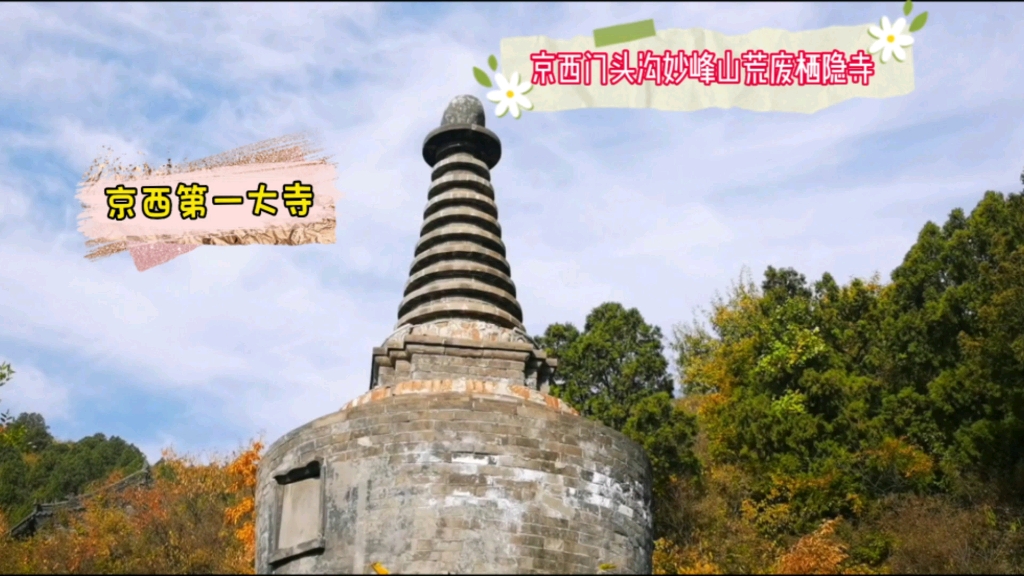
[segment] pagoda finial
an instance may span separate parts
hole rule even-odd
[[[441,127],[456,124],[465,124],[476,125],[481,127],[485,127],[485,117],[483,105],[476,97],[469,95],[461,95],[452,99],[445,111],[441,123]]]
[[[485,127],[485,118],[483,106],[477,98],[469,95],[460,95],[451,100],[442,117],[441,126],[428,134],[424,142],[423,156],[428,165],[434,167],[445,157],[460,152],[465,152],[484,163],[488,169],[493,168],[501,158],[501,143],[497,136]]]

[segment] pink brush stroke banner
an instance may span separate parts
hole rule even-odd
[[[198,247],[198,245],[193,245],[162,243],[153,243],[129,247],[129,252],[138,271],[141,272],[168,262],[176,257],[190,252]]]
[[[291,245],[335,242],[336,166],[325,158],[311,159],[304,141],[295,142],[287,137],[257,144],[191,163],[174,171],[169,163],[165,170],[155,171],[147,165],[129,169],[113,168],[110,174],[104,174],[107,164],[96,164],[79,188],[78,196],[83,206],[78,229],[87,237],[89,246],[101,245],[86,257],[97,258],[128,250],[140,271],[162,264],[201,245],[221,245],[260,244]]]
[[[78,196],[85,206],[79,230],[90,239],[111,242],[139,237],[159,236],[184,237],[240,230],[255,231],[320,222],[334,217],[334,181],[336,177],[334,166],[328,163],[305,163],[288,162],[258,165],[228,166],[166,176],[151,175],[130,180],[102,179],[83,188]],[[291,210],[285,204],[285,188],[293,186],[296,181],[312,190],[311,203],[302,210]],[[135,196],[129,213],[120,218],[120,205],[108,203],[108,196],[120,194]],[[148,196],[164,196],[167,202],[150,201],[152,216],[146,214],[147,190],[165,190]],[[256,213],[260,184],[264,184],[263,207]],[[242,199],[239,204],[216,204],[222,198]],[[189,203],[206,209],[199,211],[187,207]]]

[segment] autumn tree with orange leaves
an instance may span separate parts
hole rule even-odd
[[[255,562],[255,494],[259,461],[264,447],[262,441],[256,440],[251,443],[249,447],[244,450],[228,465],[227,470],[232,479],[231,491],[240,498],[237,504],[228,508],[225,514],[227,523],[235,527],[235,537],[243,546],[243,561],[253,566]]]
[[[263,445],[258,439],[229,458],[213,458],[204,463],[194,458],[179,456],[168,450],[159,464],[152,468],[152,482],[111,493],[101,492],[85,501],[85,510],[57,519],[57,529],[48,529],[24,540],[0,539],[0,573],[254,573],[254,506],[255,474]],[[119,472],[94,487],[107,486],[122,478]]]

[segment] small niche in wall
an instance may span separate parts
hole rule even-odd
[[[277,504],[275,543],[274,550],[270,557],[270,564],[276,567],[300,557],[321,553],[325,547],[324,534],[324,486],[320,460],[314,460],[305,465],[274,476],[277,486]]]

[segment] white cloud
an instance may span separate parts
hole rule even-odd
[[[56,381],[31,363],[5,357],[0,363],[5,361],[11,364],[15,372],[11,380],[0,389],[0,411],[10,410],[13,416],[23,412],[33,412],[43,414],[48,421],[57,420],[66,420],[70,414],[68,387],[64,382]]]
[[[0,182],[0,222],[5,220],[12,222],[27,215],[31,205],[31,203],[27,195],[9,184],[5,182]]]

